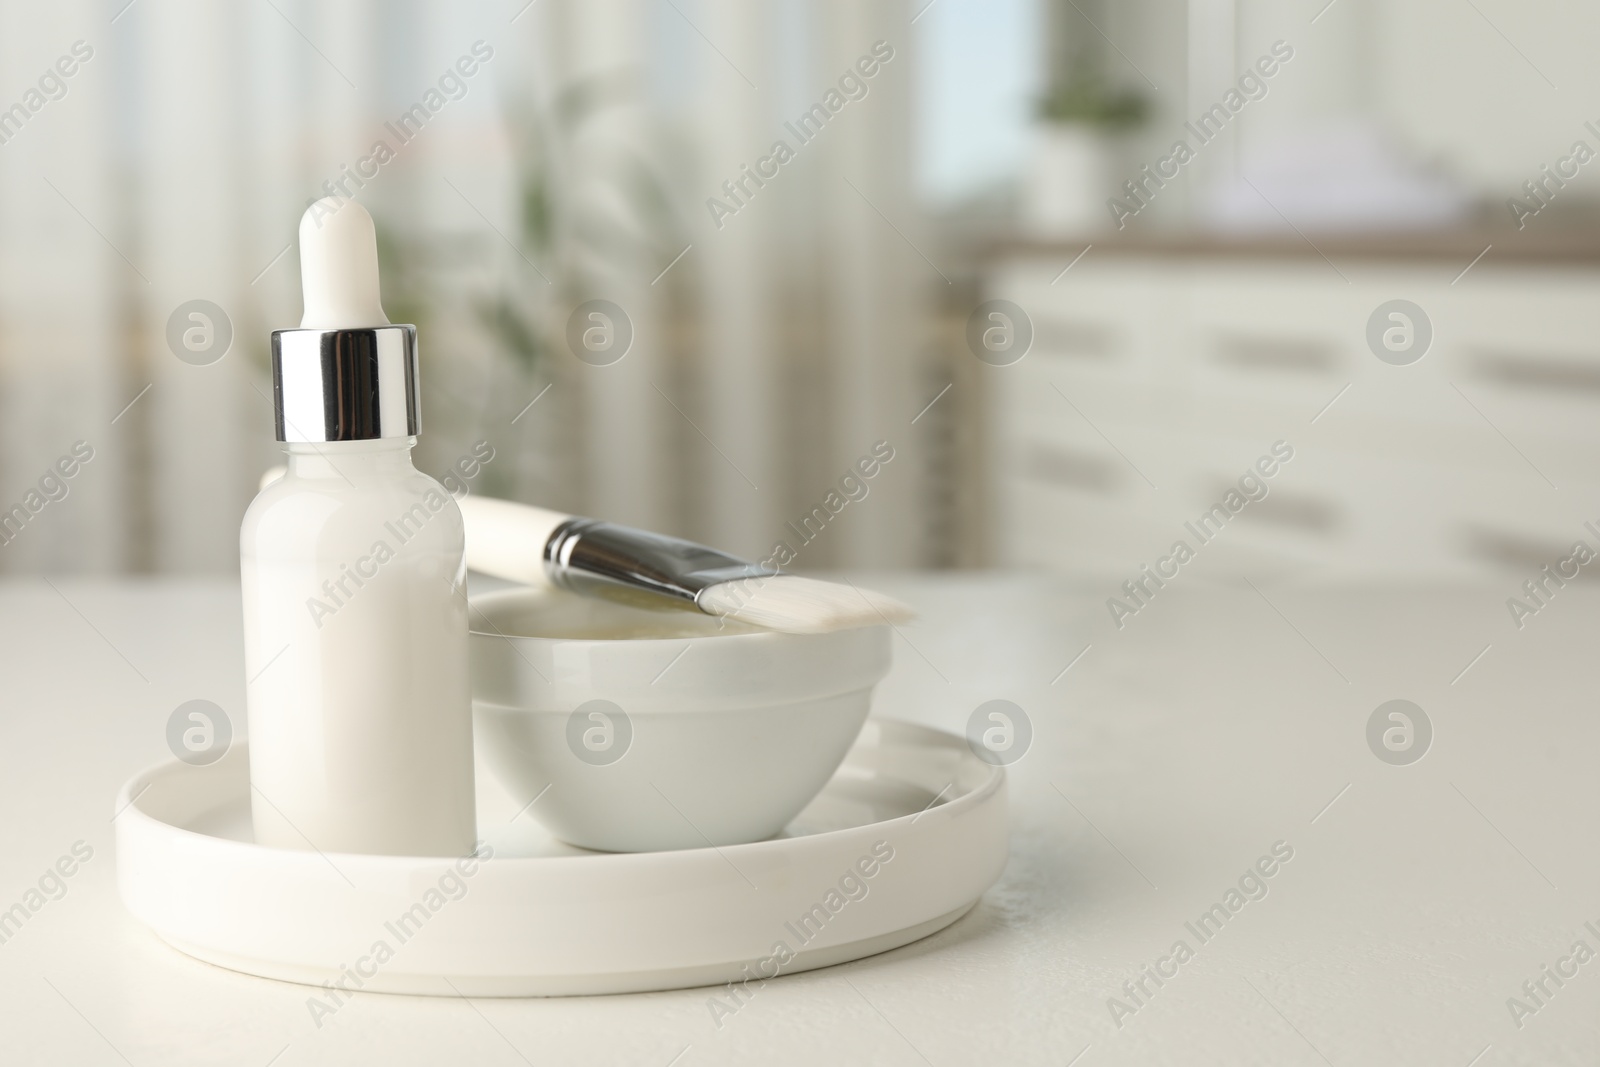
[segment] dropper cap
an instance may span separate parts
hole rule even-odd
[[[338,442],[414,436],[418,431],[416,330],[412,325],[391,325],[381,305],[375,228],[370,214],[355,200],[332,196],[312,203],[298,226],[305,313],[299,329],[274,331],[271,339],[277,440],[288,442]]]

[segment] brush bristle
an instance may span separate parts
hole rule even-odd
[[[823,633],[869,625],[902,623],[914,617],[914,612],[904,603],[883,594],[858,587],[789,575],[721,583],[702,590],[695,601],[703,612],[778,631],[794,633]]]

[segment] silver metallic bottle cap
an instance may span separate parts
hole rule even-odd
[[[271,347],[277,441],[309,443],[369,440],[413,436],[418,433],[419,417],[416,329],[408,324],[356,329],[292,329],[272,332]]]

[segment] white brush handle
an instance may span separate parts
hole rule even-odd
[[[457,500],[465,522],[466,544],[466,563],[469,569],[488,575],[530,585],[543,586],[550,584],[544,565],[545,547],[555,529],[570,519],[568,515],[517,503],[475,495],[466,495]]]

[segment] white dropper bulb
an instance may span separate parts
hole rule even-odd
[[[302,329],[359,329],[390,324],[381,305],[376,237],[373,219],[363,206],[350,198],[329,197],[313,202],[304,214],[298,227],[304,307]]]

